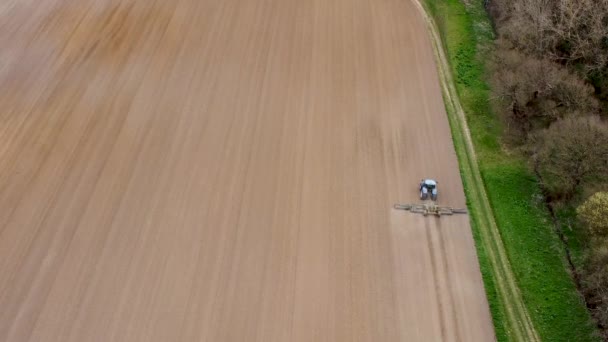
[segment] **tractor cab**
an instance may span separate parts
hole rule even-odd
[[[430,194],[431,200],[435,201],[437,199],[438,191],[437,187],[437,183],[435,180],[431,179],[422,179],[420,185],[420,200],[424,200],[428,199],[428,195]]]

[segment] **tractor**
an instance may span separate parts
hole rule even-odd
[[[437,200],[438,193],[438,189],[437,188],[438,182],[432,179],[422,179],[419,186],[420,195],[420,199],[423,200],[427,200],[430,193],[430,198],[433,202]]]
[[[430,194],[431,203],[427,202],[416,204],[395,204],[393,209],[400,210],[404,210],[413,213],[423,214],[424,216],[433,215],[439,217],[444,215],[467,214],[467,210],[464,208],[455,208],[447,206],[440,206],[436,203],[438,192],[437,186],[438,182],[431,179],[422,179],[419,186],[420,198],[423,202],[428,199]]]

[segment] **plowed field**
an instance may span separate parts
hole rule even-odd
[[[121,0],[6,0],[0,6],[0,341],[486,341],[495,339],[467,215],[437,218],[391,210],[394,203],[417,202],[417,184],[424,176],[439,180],[439,204],[465,207],[463,191],[443,103],[431,44],[421,15],[409,0]]]

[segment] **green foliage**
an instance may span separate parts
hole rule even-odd
[[[547,213],[537,200],[540,194],[539,187],[522,158],[504,152],[501,147],[500,139],[503,129],[501,122],[492,112],[489,100],[490,95],[489,88],[484,78],[487,73],[485,63],[493,46],[494,38],[488,18],[481,1],[467,1],[467,6],[458,0],[425,0],[428,10],[437,22],[456,82],[457,91],[466,114],[482,175],[506,250],[527,308],[542,340],[551,341],[596,341],[595,331],[588,314],[565,267],[563,250],[559,248],[559,240],[554,233]],[[504,313],[504,307],[512,304],[503,302],[497,294],[495,281],[485,246],[480,240],[480,230],[474,219],[472,224],[480,265],[493,318],[498,341],[514,341]],[[458,142],[458,131],[453,129],[455,143],[462,167],[463,152]],[[471,216],[475,217],[477,203],[470,203]],[[469,200],[472,186],[463,179]]]
[[[457,78],[457,82],[462,85],[467,87],[473,85],[477,79],[479,79],[480,70],[471,62],[474,58],[476,50],[469,46],[462,44],[459,47],[455,56],[455,65],[457,70],[456,74]]]
[[[510,163],[499,163],[484,168],[483,173],[501,233],[526,304],[542,339],[548,341],[592,341],[594,329],[584,305],[574,286],[573,282],[566,270],[559,240],[552,230],[549,216],[534,199],[540,198],[539,188],[534,176],[530,174],[524,162],[514,161]]]
[[[580,219],[584,222],[587,229],[594,238],[606,238],[608,235],[608,192],[597,192],[588,199],[580,206],[576,209]]]

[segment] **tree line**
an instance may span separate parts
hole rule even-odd
[[[552,208],[576,208],[577,218],[575,226],[582,231],[585,239],[585,260],[579,273],[581,290],[602,332],[604,339],[608,340],[608,34],[608,0],[486,0],[486,7],[493,21],[496,37],[493,57],[489,65],[493,107],[500,116],[505,127],[503,139],[510,148],[520,150],[529,160],[530,166],[539,179],[547,204]]]

